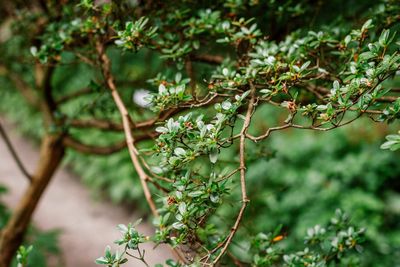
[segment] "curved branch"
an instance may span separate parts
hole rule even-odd
[[[286,129],[292,127],[292,125],[290,124],[286,124],[281,126],[270,128],[263,134],[257,137],[249,134],[245,134],[247,135],[245,136],[254,142],[257,142],[266,138],[271,134],[271,132],[279,130]]]
[[[17,164],[17,165],[25,177],[31,182],[33,181],[32,177],[28,172],[24,166],[16,151],[11,142],[8,136],[1,123],[0,121],[0,133],[2,137],[12,156]]]
[[[76,151],[87,154],[107,155],[112,154],[118,152],[127,147],[127,145],[125,139],[118,142],[114,144],[105,146],[101,146],[85,144],[80,141],[69,135],[68,135],[63,138],[63,144],[66,146],[76,150]],[[154,137],[150,134],[145,134],[143,135],[137,136],[133,139],[135,143],[152,138]]]
[[[118,131],[123,131],[124,129],[122,124],[114,122],[108,120],[96,119],[92,118],[94,119],[73,119],[69,121],[68,120],[68,125],[72,127],[79,128],[96,128],[101,130]]]
[[[125,140],[123,140],[119,142],[112,145],[102,147],[100,146],[96,146],[92,145],[84,144],[70,136],[67,136],[63,138],[63,144],[67,147],[71,148],[82,153],[88,154],[107,155],[120,151],[127,146]]]
[[[265,139],[269,137],[269,136],[272,132],[289,128],[301,129],[306,130],[327,131],[329,131],[349,124],[361,117],[364,113],[368,113],[366,112],[362,112],[355,117],[341,124],[334,125],[330,127],[324,128],[320,126],[322,126],[321,124],[316,126],[304,126],[296,124],[288,123],[281,126],[274,127],[270,128],[263,134],[258,136],[254,136],[250,134],[246,134],[246,137],[254,142],[258,142]]]

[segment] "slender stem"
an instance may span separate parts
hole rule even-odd
[[[228,174],[223,177],[221,177],[221,178],[217,180],[217,182],[221,182],[222,181],[228,179],[235,174],[241,170],[240,166],[239,168],[237,168]]]
[[[214,260],[213,265],[217,263],[226,252],[234,236],[237,231],[243,216],[246,207],[249,201],[246,190],[246,176],[245,153],[245,146],[246,134],[249,127],[254,108],[255,108],[255,87],[251,85],[251,98],[248,105],[246,115],[243,126],[240,133],[239,149],[240,161],[240,180],[242,197],[241,202],[242,200],[242,205],[240,209],[235,222],[229,234],[225,240],[222,244],[222,248],[220,252]]]
[[[324,128],[320,126],[322,125],[316,126],[304,126],[290,123],[284,124],[285,125],[270,128],[263,134],[259,136],[255,136],[248,134],[245,136],[254,142],[258,142],[265,139],[269,137],[269,136],[272,132],[289,128],[293,128],[307,130],[325,131],[329,131],[349,124],[361,117],[363,114],[362,112],[355,117],[341,124],[337,124],[330,127]]]

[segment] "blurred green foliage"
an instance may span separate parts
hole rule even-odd
[[[288,238],[282,241],[282,245],[290,249],[296,249],[302,242],[302,238],[310,226],[314,224],[325,224],[331,216],[333,210],[339,208],[351,215],[353,224],[367,228],[363,256],[359,258],[361,266],[395,266],[399,264],[400,240],[400,184],[398,180],[400,175],[400,168],[399,153],[395,154],[379,149],[380,138],[379,134],[364,126],[362,121],[349,128],[328,133],[317,133],[294,131],[286,134],[273,136],[267,148],[275,150],[275,157],[271,159],[256,159],[249,169],[249,186],[252,197],[252,204],[247,212],[250,219],[244,223],[249,234],[254,234],[260,231],[271,231],[281,223]],[[366,141],[359,141],[362,135]]]

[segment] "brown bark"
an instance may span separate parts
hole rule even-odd
[[[64,148],[61,137],[58,135],[47,135],[43,138],[40,152],[40,156],[36,171],[33,175],[32,181],[27,188],[23,198],[20,201],[5,227],[3,229],[0,234],[0,267],[6,267],[10,266],[12,260],[23,239],[30,222],[33,213],[42,195],[63,157],[64,153]]]

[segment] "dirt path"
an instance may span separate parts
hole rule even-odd
[[[99,266],[94,263],[94,259],[102,255],[106,245],[112,245],[113,241],[119,237],[118,232],[115,228],[117,224],[122,223],[126,224],[135,221],[139,218],[134,214],[130,214],[122,208],[103,202],[96,202],[91,198],[89,192],[81,184],[78,179],[64,169],[59,169],[44,195],[34,215],[34,224],[44,230],[61,229],[60,246],[63,252],[68,252],[69,257],[64,257],[66,267],[84,267]],[[17,167],[3,141],[0,139],[0,183],[6,185],[10,191],[4,199],[10,208],[14,207],[21,196],[27,184],[25,179]],[[21,158],[29,171],[33,169],[38,156],[38,150],[30,143],[15,134],[10,124],[5,124],[4,120],[0,118]],[[159,247],[155,251],[150,244],[145,247],[148,263],[152,266],[156,263],[164,263],[167,258],[171,258],[171,252],[165,247]],[[150,225],[143,223],[138,227],[143,234],[150,234],[154,231]],[[133,261],[126,266],[144,266],[138,262]]]

